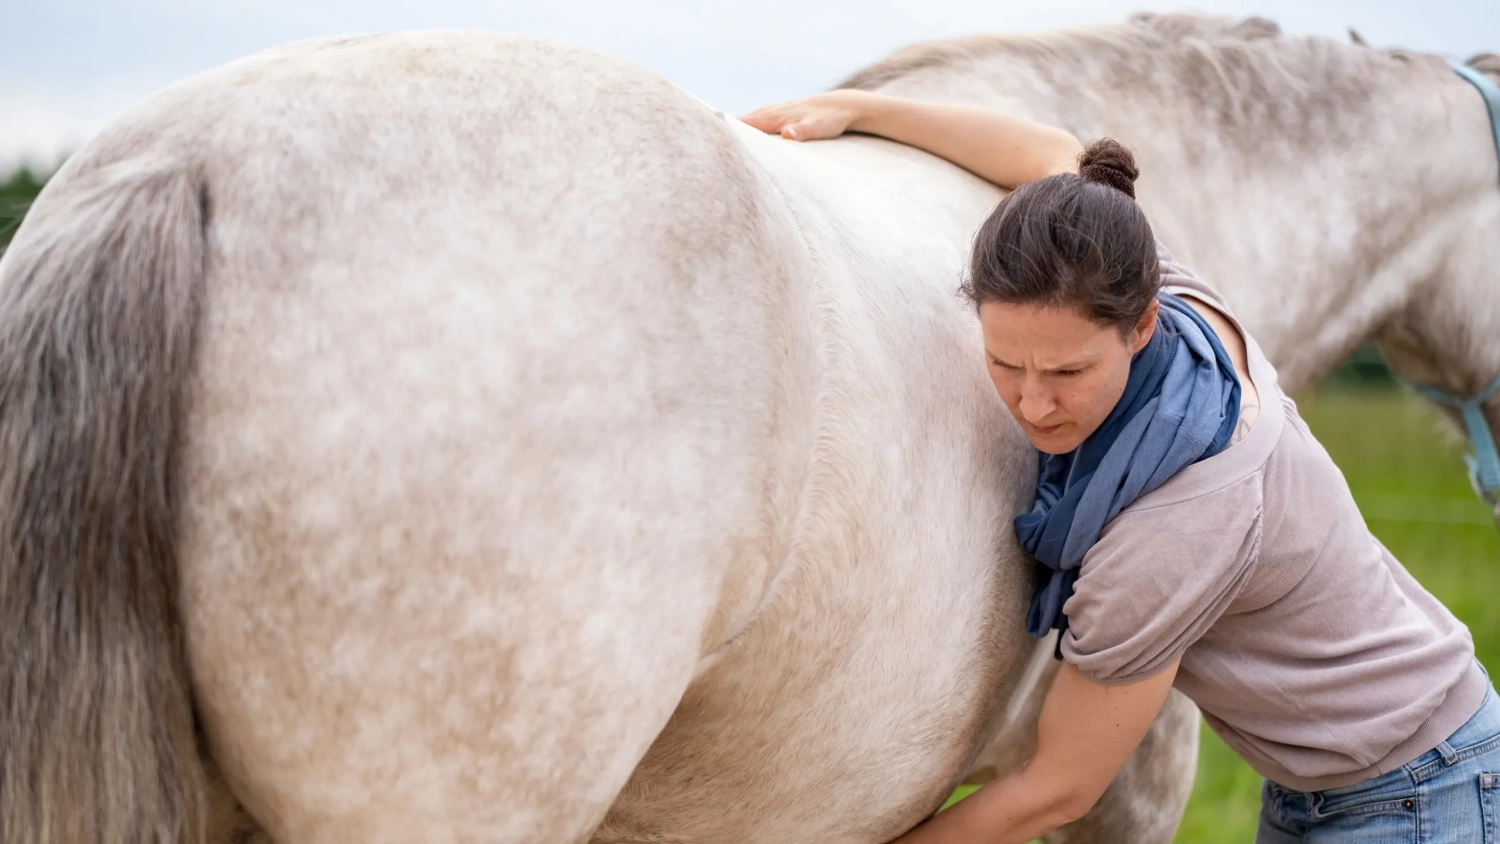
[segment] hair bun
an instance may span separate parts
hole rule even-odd
[[[1114,139],[1104,138],[1089,145],[1081,155],[1079,161],[1079,175],[1088,181],[1105,184],[1118,190],[1135,199],[1134,183],[1139,174],[1132,152]]]

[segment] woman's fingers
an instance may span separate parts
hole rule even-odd
[[[741,121],[763,132],[774,134],[780,132],[783,120],[763,109],[738,117]]]
[[[794,113],[772,112],[753,112],[740,118],[745,123],[768,134],[778,134],[786,138],[800,141],[833,138],[843,133],[847,121],[837,115],[817,112],[798,112]]]
[[[800,141],[833,138],[842,134],[847,128],[852,116],[848,108],[838,101],[836,94],[822,94],[796,101],[758,109],[738,118],[749,125],[769,134],[778,134],[786,138]]]
[[[844,133],[848,121],[841,115],[819,113],[805,116],[789,123],[781,129],[781,135],[789,139],[803,141],[835,138]]]
[[[787,113],[778,106],[759,109],[741,117],[739,119],[751,126],[769,134],[780,134],[785,127],[795,122],[795,116]]]

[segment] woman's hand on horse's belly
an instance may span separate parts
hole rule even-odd
[[[744,122],[764,132],[799,141],[835,138],[847,131],[864,113],[864,108],[875,95],[859,90],[841,89],[758,109],[739,118]]]
[[[971,796],[908,833],[892,844],[1023,844],[1083,816],[1094,805],[1140,743],[1161,708],[1176,676],[1177,664],[1134,683],[1104,686],[1088,679],[1071,664],[1065,662],[1049,689],[1039,720],[1037,748],[1029,761],[1018,771],[981,788]]]

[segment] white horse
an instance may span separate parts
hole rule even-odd
[[[530,37],[431,33],[325,39],[269,51],[172,86],[74,155],[41,195],[0,266],[0,839],[19,841],[237,841],[235,798],[275,842],[885,842],[924,818],[972,768],[991,776],[1022,757],[1050,655],[1022,630],[1033,575],[1009,522],[1029,502],[1035,459],[985,379],[975,318],[954,293],[971,237],[999,190],[920,151],[862,136],[803,146],[756,133],[634,65]],[[850,84],[913,96],[977,102],[1132,145],[1142,165],[1141,196],[1165,242],[1226,293],[1295,391],[1373,334],[1407,375],[1465,393],[1500,371],[1500,297],[1484,294],[1500,261],[1500,191],[1485,115],[1473,91],[1436,58],[1278,35],[1265,23],[1169,17],[1098,30],[924,44],[860,73]],[[1167,841],[1191,784],[1198,720],[1178,697],[1093,814],[1048,840]]]

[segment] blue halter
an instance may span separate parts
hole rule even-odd
[[[1456,73],[1470,83],[1478,90],[1485,102],[1490,119],[1492,132],[1498,155],[1500,155],[1500,92],[1484,73],[1466,64],[1453,60],[1450,64]]]
[[[1500,505],[1500,455],[1483,411],[1483,404],[1500,392],[1500,376],[1498,376],[1478,393],[1468,397],[1458,397],[1430,385],[1413,385],[1421,394],[1436,402],[1458,408],[1462,415],[1475,453],[1467,457],[1471,480],[1477,494],[1491,505]]]
[[[1500,506],[1500,455],[1483,411],[1484,403],[1500,393],[1500,375],[1477,393],[1467,397],[1457,396],[1431,385],[1414,385],[1419,392],[1433,401],[1457,408],[1462,415],[1474,452],[1467,460],[1475,491],[1489,504]],[[1451,62],[1455,72],[1475,87],[1480,93],[1486,105],[1498,157],[1500,157],[1500,90],[1480,71],[1460,62]]]

